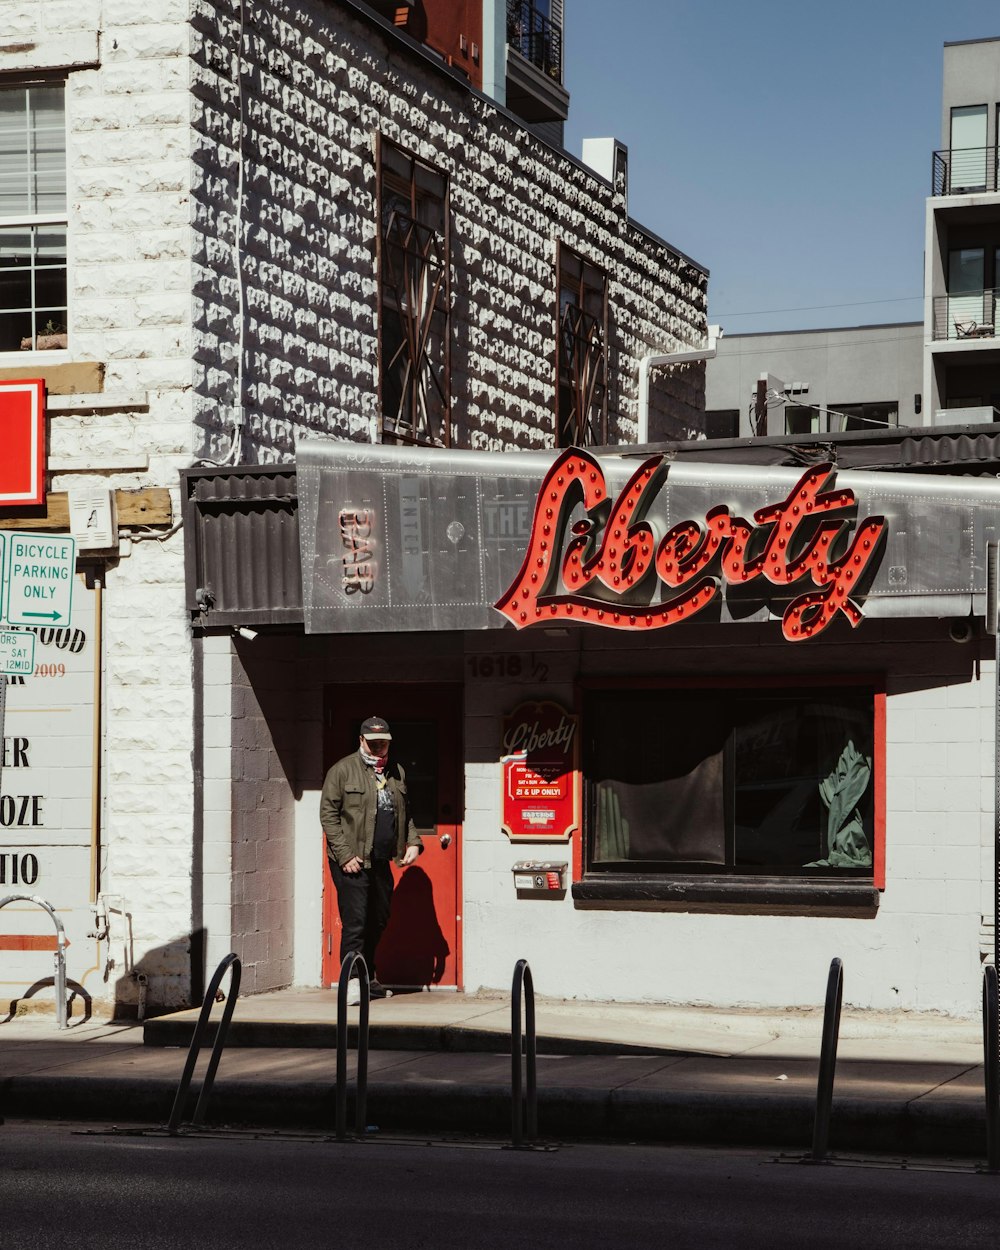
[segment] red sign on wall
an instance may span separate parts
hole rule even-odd
[[[41,380],[0,381],[0,507],[26,506],[42,504],[45,499],[45,383]]]
[[[578,825],[579,776],[577,758],[577,718],[552,701],[521,704],[505,717],[503,727],[502,783],[503,831],[513,840],[567,840]]]

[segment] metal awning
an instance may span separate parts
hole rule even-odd
[[[673,542],[682,573],[709,518],[730,529],[744,518],[759,549],[766,547],[778,516],[800,561],[817,531],[827,529],[830,555],[808,557],[828,581],[846,551],[860,568],[848,597],[865,617],[965,616],[984,612],[987,543],[996,539],[1000,520],[1000,484],[995,479],[870,472],[833,472],[812,483],[811,518],[793,516],[791,492],[804,482],[803,468],[690,461],[655,452],[646,484],[626,489],[644,459],[634,451],[564,452],[580,474],[600,479],[604,500],[564,497],[551,474],[561,462],[553,452],[496,454],[310,441],[298,443],[297,468],[304,619],[307,632],[499,629],[509,622],[495,607],[509,596],[520,606],[520,616],[504,610],[516,625],[566,618],[564,605],[553,613],[552,603],[579,605],[575,620],[604,625],[624,614],[654,626],[666,623],[681,587],[668,584],[676,573],[648,574],[638,586],[614,588],[612,573],[591,578],[584,594],[559,573],[573,540],[585,546],[584,561],[611,552],[608,513],[621,511],[622,529],[642,520],[657,551]],[[752,571],[747,585],[720,583],[718,593],[701,602],[702,619],[741,622],[783,618],[802,593],[827,593],[812,573],[794,579],[795,559],[778,554],[776,538],[768,556],[789,574],[785,584]],[[526,559],[532,542],[546,587],[533,587]],[[541,535],[548,507],[549,546]],[[865,533],[878,550],[861,549]],[[694,526],[686,547],[680,529]],[[544,485],[552,500],[538,498]]]
[[[196,626],[306,626],[311,632],[503,627],[505,620],[493,607],[518,574],[530,534],[537,492],[557,453],[481,453],[407,449],[311,440],[300,444],[298,464],[194,468],[182,471],[188,609]],[[985,544],[994,534],[1000,464],[1000,426],[995,430],[884,431],[808,441],[781,439],[601,449],[595,454],[612,492],[651,455],[663,455],[668,469],[654,519],[661,532],[679,520],[704,521],[705,509],[724,502],[749,514],[779,497],[808,465],[831,458],[839,464],[837,483],[855,491],[858,517],[883,514],[889,519],[884,554],[863,606],[864,616],[962,616],[983,610]],[[717,619],[762,620],[784,609],[780,594],[769,603],[733,603]],[[346,542],[341,514],[370,506],[380,529],[370,535],[347,519]],[[379,562],[379,585],[365,590],[365,538]],[[885,471],[847,471],[847,464],[885,465]]]

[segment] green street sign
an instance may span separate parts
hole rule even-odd
[[[35,637],[32,633],[8,630],[0,630],[0,675],[31,676],[34,672],[34,661]]]
[[[13,532],[8,533],[6,619],[9,624],[63,627],[69,624],[76,562],[75,540],[67,536]]]

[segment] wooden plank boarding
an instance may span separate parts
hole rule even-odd
[[[151,487],[135,490],[116,490],[115,494],[118,522],[119,526],[169,526],[172,522],[172,507],[169,490],[161,487]],[[37,515],[8,516],[0,512],[0,529],[7,530],[44,531],[69,530],[69,495],[65,491],[47,494],[45,505],[37,510]]]

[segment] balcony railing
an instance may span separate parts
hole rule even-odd
[[[933,303],[933,340],[956,339],[972,340],[997,337],[997,300],[1000,288],[992,288],[983,290],[935,297]]]
[[[530,0],[507,0],[507,43],[544,73],[558,82],[562,82],[562,55],[560,27],[552,23],[547,16],[538,10]]]
[[[998,165],[998,152],[996,147],[952,149],[934,152],[932,164],[932,196],[966,194],[997,191],[998,187],[997,171]]]

